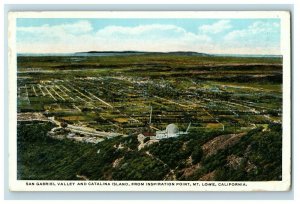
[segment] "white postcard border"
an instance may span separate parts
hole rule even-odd
[[[8,97],[9,99],[8,108],[9,146],[9,187],[10,191],[288,191],[291,186],[291,87],[291,66],[290,13],[286,11],[142,11],[101,11],[97,12],[91,11],[47,11],[43,12],[9,12],[8,21],[8,73],[9,79],[8,90]],[[282,181],[250,182],[231,182],[181,181],[49,181],[33,181],[17,180],[17,104],[16,93],[17,89],[16,62],[17,57],[16,48],[16,18],[114,18],[209,18],[213,19],[224,18],[228,18],[232,19],[237,18],[281,18],[281,49],[283,57],[283,115],[282,122],[283,126],[282,167]]]

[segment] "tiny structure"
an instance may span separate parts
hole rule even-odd
[[[188,131],[190,127],[191,123],[189,123],[189,125],[185,132],[181,131],[179,131],[179,128],[174,124],[169,124],[166,128],[165,130],[156,131],[156,139],[162,139],[166,138],[179,137],[177,136],[188,134]]]
[[[157,130],[154,134],[154,132],[145,132],[139,135],[145,137],[150,137],[150,139],[156,139],[158,140],[168,138],[172,138],[177,137],[181,135],[185,135],[188,134],[189,129],[191,125],[191,121],[189,124],[186,130],[187,131],[179,131],[178,125],[172,124],[167,125],[166,129],[165,130],[161,130],[154,128],[151,126],[152,110],[152,105],[150,111],[149,123],[149,127],[150,127]]]

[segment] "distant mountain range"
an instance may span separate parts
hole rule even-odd
[[[258,55],[250,54],[212,54],[202,53],[190,51],[182,51],[162,52],[158,52],[138,51],[87,51],[85,52],[65,53],[19,53],[16,55],[21,56],[100,56],[98,57],[105,56],[118,56],[139,55],[167,55],[188,56],[197,56],[218,57],[241,57],[268,58],[282,58],[282,55],[264,55],[256,54]]]
[[[75,55],[80,54],[78,55],[87,54],[96,54],[103,55],[133,55],[138,54],[136,55],[147,54],[157,54],[164,55],[164,54],[168,55],[170,54],[188,56],[212,56],[212,55],[204,53],[201,53],[189,51],[183,51],[165,52],[156,52],[138,51],[88,51],[86,52],[76,52]]]

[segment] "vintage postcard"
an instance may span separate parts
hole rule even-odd
[[[289,191],[291,183],[291,124],[290,105],[291,101],[290,72],[290,13],[285,11],[251,12],[149,12],[9,12],[9,86],[9,186],[11,191]]]

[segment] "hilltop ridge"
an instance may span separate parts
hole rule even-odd
[[[179,51],[163,52],[159,52],[141,51],[88,51],[84,52],[77,52],[74,54],[160,54],[164,55],[173,54],[177,55],[192,56],[214,56],[206,53],[202,53],[190,51]]]

